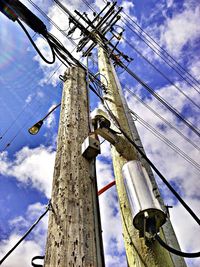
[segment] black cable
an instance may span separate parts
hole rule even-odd
[[[50,209],[51,208],[51,204],[49,200],[49,202],[46,210],[36,221],[28,230],[20,239],[6,254],[0,261],[0,266],[7,258],[18,246],[31,232],[39,222],[46,214]]]
[[[155,43],[159,48],[160,49],[170,57],[181,69],[193,79],[196,83],[200,85],[200,82],[193,76],[184,68],[179,64],[177,60],[173,59],[175,58],[173,57],[161,46],[150,36],[150,33],[149,35],[146,31],[145,32],[143,28],[142,30],[142,27],[137,24],[138,23],[134,21],[129,15],[125,13],[126,12],[122,10],[122,13],[124,13],[137,27]],[[146,40],[148,39],[145,36]]]
[[[33,267],[43,267],[43,265],[34,263],[35,260],[39,259],[40,260],[44,260],[45,256],[36,256],[32,258],[31,263]]]
[[[33,46],[41,58],[48,64],[53,64],[55,61],[55,54],[48,40],[49,39],[46,39],[48,43],[49,43],[53,58],[52,57],[52,61],[48,61],[42,54],[38,48],[35,44],[30,35],[24,26],[22,22],[18,19],[17,20],[18,24],[19,24],[27,36]]]
[[[153,42],[157,44],[157,46],[167,54],[171,59],[165,57],[165,55],[163,54],[161,52],[156,46],[143,35],[141,37],[141,32],[132,25],[132,27],[138,32],[136,32],[131,28],[130,23],[127,19],[122,16],[122,18],[130,25],[126,24],[123,20],[121,21],[135,34],[157,55],[161,58],[163,59],[164,62],[175,71],[179,74],[182,79],[184,80],[199,93],[200,93],[191,83],[191,78],[199,84],[200,84],[195,78],[180,65],[173,57],[156,42],[151,36],[147,33],[135,22],[131,19],[129,15],[127,15],[122,9],[122,13],[124,13],[130,20],[138,26],[140,30],[146,34]],[[179,72],[180,70],[183,74],[183,71],[191,77],[185,77]],[[179,67],[177,71],[174,66],[175,64],[176,63],[181,69],[182,67],[182,71]],[[93,9],[88,2],[88,6],[89,6],[92,11]],[[104,0],[105,4],[109,2],[106,0]],[[150,43],[154,48],[153,48],[148,44]],[[86,0],[82,0],[83,2],[87,2]],[[172,59],[175,63],[174,63],[170,60]],[[173,66],[172,66],[168,63],[170,62]],[[197,84],[196,86],[199,88],[200,88]],[[145,39],[141,38],[144,37]],[[189,79],[190,81],[186,80]],[[157,51],[154,50],[156,49]],[[166,61],[168,60],[169,62]]]
[[[104,102],[104,107],[105,107],[107,111],[113,119],[117,125],[117,128],[121,131],[124,136],[135,148],[146,161],[152,168],[155,172],[169,189],[179,201],[193,218],[198,224],[199,226],[200,224],[200,220],[197,216],[176,191],[156,167],[146,155],[136,144],[127,134],[121,127],[118,121],[112,112],[109,108],[105,101]]]
[[[169,64],[169,62],[167,62],[167,60],[157,52],[148,44],[148,42],[143,39],[140,34],[136,33],[130,26],[125,23],[125,24],[133,33],[137,35],[137,37],[141,39],[151,50],[152,48],[152,52],[153,50],[155,54],[161,58],[162,58],[163,61],[177,73],[182,79],[186,82],[196,91],[200,94],[200,91],[195,87],[194,86],[190,81],[189,82],[187,78],[186,80],[186,76],[185,78],[178,70],[177,71],[175,67]]]
[[[199,109],[200,109],[200,106],[183,91],[181,90],[179,86],[178,86],[170,79],[160,70],[146,57],[133,45],[125,38],[123,36],[123,41],[124,39],[126,43],[133,49],[149,64],[161,75],[173,86],[183,95],[192,103]]]
[[[124,88],[124,90],[125,90],[135,98],[143,105],[155,115],[167,125],[183,138],[188,142],[195,148],[199,151],[200,151],[200,147],[196,145],[193,141],[186,136],[173,125],[167,120],[163,117],[151,107],[140,98],[132,91],[128,88],[127,88],[125,84],[121,83]]]
[[[194,167],[199,171],[200,171],[200,166],[196,161],[191,158],[183,151],[178,147],[162,134],[158,131],[152,126],[147,122],[144,120],[137,114],[131,110],[129,109],[132,115],[134,115],[137,119],[138,123],[139,123],[149,131],[155,136],[163,142],[169,147],[173,150],[190,164]]]
[[[160,245],[170,252],[176,255],[183,257],[189,258],[193,258],[200,257],[200,252],[196,252],[190,253],[180,251],[175,249],[171,247],[162,240],[159,235],[157,235],[156,233],[155,238],[159,243]]]
[[[198,128],[195,127],[192,123],[188,121],[174,108],[165,100],[158,94],[147,84],[142,80],[131,70],[124,65],[123,66],[127,72],[128,73],[144,87],[157,99],[169,110],[186,125],[198,136],[200,137],[200,133]]]

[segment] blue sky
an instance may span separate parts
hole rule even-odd
[[[56,137],[58,128],[59,108],[46,121],[38,135],[34,136],[29,135],[27,129],[45,115],[51,107],[60,102],[62,90],[62,84],[59,79],[59,75],[64,73],[65,68],[57,60],[53,66],[49,66],[40,59],[18,24],[13,22],[0,13],[0,132],[1,137],[0,144],[0,259],[44,210],[50,196],[53,169],[56,147]],[[160,44],[167,52],[198,80],[200,76],[199,50],[200,38],[199,18],[200,14],[200,7],[197,1],[190,0],[180,1],[171,0],[163,1],[119,1],[118,4],[124,6],[124,11]],[[148,156],[179,192],[196,213],[200,216],[200,198],[199,171],[141,125],[143,120],[148,123],[170,141],[195,162],[199,164],[199,150],[189,143],[175,131],[157,117],[126,90],[124,90],[129,106],[138,116],[136,123]],[[128,27],[124,23],[124,17],[119,25],[125,28],[124,38],[120,45],[121,50],[134,59],[128,67],[136,73],[184,116],[198,128],[200,128],[199,113],[200,99],[197,86],[187,83],[159,57]],[[115,187],[100,197],[106,265],[108,267],[127,266],[122,236],[120,219]],[[197,225],[184,210],[158,179],[159,187],[163,194],[166,203],[174,206],[170,212],[172,221],[183,251],[195,251],[200,250],[200,231]],[[117,69],[123,88],[127,87],[148,105],[162,116],[197,146],[200,146],[199,138],[180,121],[169,112],[143,88],[122,70]],[[32,257],[43,253],[45,245],[45,235],[47,227],[47,216],[40,224],[34,232],[5,262],[3,266],[8,267],[16,266],[15,262],[20,262],[20,266],[24,267],[29,265]],[[111,165],[110,146],[105,141],[102,145],[102,153],[97,160],[97,168],[99,188],[106,184],[114,179]],[[50,0],[46,1],[33,0],[63,31],[69,27],[67,17]],[[69,51],[73,51],[73,45],[39,13],[33,7],[27,0],[22,0],[28,7],[44,21],[50,31],[54,34],[65,44]],[[166,80],[139,55],[128,43],[132,45],[160,70],[186,94],[191,100],[187,98]],[[72,11],[76,9],[90,13],[89,9],[81,0],[71,1],[61,1]],[[30,34],[43,53],[49,58],[51,57],[47,46],[42,38],[29,29]],[[103,6],[103,0],[89,1],[96,10]],[[91,95],[91,111],[99,105],[98,100]],[[188,260],[188,266],[197,267],[200,263],[198,259]],[[144,38],[139,28],[128,18],[131,27],[135,26],[140,37]],[[94,64],[90,62],[91,70]],[[74,53],[77,58],[81,56]]]

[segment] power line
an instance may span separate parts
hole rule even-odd
[[[199,171],[200,171],[200,165],[179,148],[167,138],[147,122],[144,120],[136,113],[131,110],[130,109],[131,114],[137,118],[138,123],[139,123],[149,131],[155,136],[163,142],[169,147],[173,150],[189,163],[193,166]]]
[[[122,63],[120,65],[135,79],[143,86],[156,98],[169,110],[186,125],[197,135],[200,137],[200,133],[198,128],[197,128],[190,122],[185,119],[182,114],[181,114],[165,100],[158,94],[147,84],[143,81],[132,71],[126,66]],[[56,2],[57,2],[57,0],[53,0]],[[87,2],[86,0],[83,1]],[[89,3],[88,5],[90,6]]]
[[[194,105],[199,109],[200,109],[200,106],[183,91],[181,90],[179,86],[178,86],[170,79],[169,79],[167,75],[166,75],[160,70],[146,57],[133,45],[124,37],[122,37],[130,47],[134,49],[143,59],[147,62],[161,75],[172,85],[183,95]]]
[[[49,202],[45,212],[38,218],[35,222],[28,230],[20,239],[6,254],[0,261],[0,266],[8,257],[18,246],[31,232],[36,226],[40,221],[47,213],[50,209],[51,211],[52,206],[50,200]]]
[[[183,257],[191,258],[195,258],[200,257],[200,252],[192,252],[194,253],[183,252],[175,249],[171,247],[162,240],[158,234],[157,235],[156,233],[155,238],[159,243],[160,245],[170,252],[176,255]]]
[[[123,11],[121,12],[124,13],[132,22],[134,24],[141,30],[141,32],[148,36],[149,39],[150,37],[150,40],[156,44],[159,48],[160,49],[176,63],[174,64],[176,64],[188,75],[199,85],[200,85],[200,82],[193,76],[184,68],[182,68],[184,67],[180,65],[177,60],[173,59],[175,58],[171,56],[163,47],[158,44],[159,43],[154,40],[156,39],[154,39],[145,31],[144,30],[141,26],[137,24],[138,23],[134,21],[128,14]]]
[[[17,20],[16,20],[27,36],[33,46],[41,58],[48,64],[53,64],[55,61],[55,54],[51,46],[50,44],[50,47],[52,54],[52,61],[47,60],[42,54],[38,48],[35,44],[30,35],[24,26],[18,18]],[[51,43],[49,43],[48,39],[46,39],[49,44]]]
[[[194,125],[183,117],[183,115],[182,115],[165,100],[158,94],[147,84],[140,78],[131,70],[125,66],[123,66],[127,72],[128,73],[136,80],[145,88],[161,103],[169,110],[189,128],[193,132],[198,136],[200,137],[200,133],[198,128],[194,127],[196,126]]]
[[[200,147],[197,145],[190,139],[186,136],[173,125],[168,121],[152,108],[147,104],[132,91],[129,89],[122,83],[123,87],[124,85],[124,90],[125,90],[135,98],[143,105],[148,109],[156,116],[172,129],[177,132],[177,134],[183,138],[195,148],[199,151],[200,151]]]
[[[136,32],[131,28],[130,23],[122,14],[122,16],[127,23],[123,22],[123,19],[122,20],[123,23],[135,34],[157,55],[161,58],[162,58],[165,63],[170,67],[184,80],[199,93],[200,93],[200,91],[197,90],[191,82],[191,78],[196,81],[197,84],[200,84],[199,81],[198,81],[188,72],[163,48],[147,33],[135,22],[133,21],[134,20],[122,10],[122,13],[124,13],[129,19],[139,27],[141,31],[145,33],[154,43],[156,43],[159,48],[163,51],[171,58],[169,61],[168,57],[169,62],[167,62],[165,55],[161,53],[161,51],[150,41],[143,35],[143,37],[146,39],[143,39],[140,32],[132,25],[133,27],[137,32]],[[183,71],[191,77],[189,77],[185,78],[180,72],[180,71],[183,72]],[[179,72],[174,66],[174,64],[177,64],[182,70],[179,69]],[[88,3],[88,7],[89,6],[91,5],[85,0],[83,1]],[[105,4],[109,2],[106,0],[104,0]],[[154,48],[153,48],[148,44],[150,43]],[[172,60],[176,63],[174,63],[171,61]],[[200,88],[198,85],[197,87],[200,89]],[[91,7],[90,7],[91,9],[93,8]],[[139,34],[137,33],[138,31],[139,33]],[[169,64],[172,63],[172,65]],[[188,80],[189,78],[189,82]]]
[[[161,58],[162,58],[163,61],[177,73],[185,82],[191,86],[194,90],[200,94],[200,91],[188,80],[189,79],[185,77],[177,70],[176,69],[174,66],[170,65],[169,61],[168,63],[166,59],[153,48],[148,44],[148,42],[143,39],[140,34],[136,33],[130,26],[125,23],[125,24],[133,33],[137,35],[137,37],[141,39],[155,54]]]

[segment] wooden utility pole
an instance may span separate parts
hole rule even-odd
[[[122,167],[127,161],[132,160],[140,159],[138,154],[132,146],[132,149],[127,141],[127,146],[123,149],[130,149],[125,154],[129,155],[126,158],[117,152],[113,145],[111,148],[112,157],[118,195],[120,208],[125,246],[127,256],[128,266],[133,267],[186,267],[184,260],[180,258],[176,263],[169,252],[161,247],[156,241],[146,246],[144,238],[139,238],[139,231],[135,229],[132,222],[133,220],[130,209],[126,192],[124,186],[122,175]],[[107,92],[104,97],[106,104],[118,121],[121,127],[134,142],[133,127],[130,127],[130,119],[127,112],[127,106],[120,90],[120,86],[112,64],[109,59],[105,50],[100,47],[99,50],[99,70],[102,78],[102,82],[105,83],[105,78],[107,79],[108,87]],[[151,179],[154,183],[151,188],[157,188],[156,182],[151,175]],[[162,238],[166,240],[163,232],[161,230]],[[135,137],[138,138],[138,137],[135,131]],[[160,197],[159,193],[157,197]],[[175,235],[172,232],[170,234]]]
[[[86,75],[84,70],[79,67],[71,67],[65,74],[66,81],[64,83],[60,119],[57,148],[52,191],[52,210],[50,214],[44,267],[90,267],[104,267],[103,249],[101,235],[101,227],[99,215],[94,163],[94,160],[89,161],[82,156],[81,151],[81,145],[89,133],[88,112],[88,99],[86,87]]]

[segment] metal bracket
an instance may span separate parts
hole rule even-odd
[[[84,141],[82,145],[82,154],[86,159],[90,160],[94,158],[99,154],[100,154],[100,143],[98,139],[90,135],[90,136],[87,137]]]

